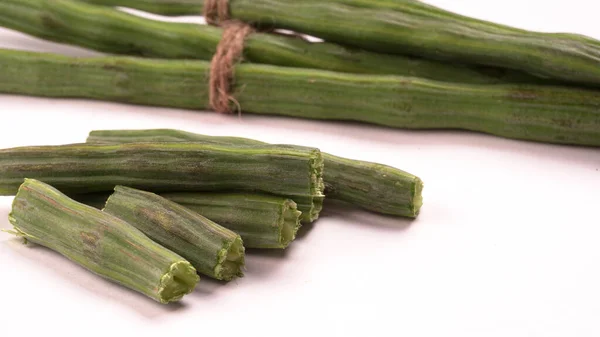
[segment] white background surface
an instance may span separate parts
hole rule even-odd
[[[241,120],[212,114],[79,100],[58,100],[0,95],[0,147],[83,142],[89,130],[116,128],[178,128],[206,134],[243,136],[270,142],[309,145],[337,155],[385,163],[419,175],[425,182],[425,204],[418,220],[393,219],[328,206],[320,221],[307,228],[287,252],[249,252],[246,277],[226,285],[203,278],[196,292],[186,297],[180,305],[163,306],[93,275],[51,251],[34,245],[26,245],[4,233],[0,233],[0,336],[74,334],[90,336],[146,336],[311,335],[484,336],[600,336],[600,150],[512,141],[468,132],[413,132],[353,124],[333,123],[245,115]],[[431,0],[433,4],[465,14],[533,30],[574,32],[600,38],[595,0],[530,1]],[[8,30],[0,30],[0,47],[62,53],[70,55],[93,55],[80,49],[42,42]],[[10,228],[7,217],[12,198],[0,198],[0,228]]]

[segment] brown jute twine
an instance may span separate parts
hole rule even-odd
[[[211,108],[217,112],[222,113],[232,113],[231,107],[232,103],[237,106],[239,112],[240,108],[238,103],[231,93],[234,79],[234,73],[235,65],[242,59],[244,47],[244,42],[247,36],[254,32],[253,28],[247,24],[239,21],[229,19],[228,0],[205,0],[204,15],[208,24],[219,24],[223,29],[223,34],[211,63],[209,85],[209,103]]]
[[[228,0],[204,0],[203,15],[207,23],[213,25],[218,25],[220,21],[221,23],[229,20],[229,7]]]

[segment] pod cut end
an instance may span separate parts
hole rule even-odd
[[[312,223],[318,219],[323,208],[324,196],[307,196],[304,195],[300,196],[290,196],[297,204],[298,208],[301,212],[300,219],[302,223]]]
[[[423,181],[419,178],[415,176],[414,184],[412,190],[413,194],[412,196],[413,198],[412,213],[415,218],[419,215],[421,207],[422,207],[423,203],[422,191],[424,187]]]
[[[282,215],[280,219],[281,233],[280,238],[280,242],[281,248],[287,248],[292,241],[295,240],[298,231],[301,226],[300,220],[301,218],[302,212],[298,211],[296,203],[291,200],[287,200],[283,206],[283,210]]]
[[[215,274],[217,279],[225,281],[230,281],[237,277],[243,277],[244,275],[242,270],[245,266],[245,249],[241,237],[238,235],[234,241],[229,245],[221,250],[218,257],[219,261],[215,269]]]
[[[311,162],[312,173],[311,174],[311,178],[314,189],[313,191],[313,198],[312,202],[313,206],[311,209],[309,217],[311,222],[318,219],[323,207],[325,185],[323,177],[324,169],[324,161],[323,154],[317,149],[315,157]]]
[[[324,202],[325,196],[321,195],[322,196],[317,196],[313,198],[313,208],[311,209],[310,222],[314,222],[318,219],[323,208],[323,204]]]
[[[194,290],[196,285],[200,279],[194,267],[188,261],[180,261],[172,264],[167,272],[162,277],[159,285],[158,298],[160,302],[164,304],[177,301]]]

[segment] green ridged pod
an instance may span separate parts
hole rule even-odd
[[[20,187],[14,200],[9,219],[15,230],[14,234],[58,252],[76,263],[101,276],[144,294],[162,303],[166,303],[179,300],[185,295],[193,291],[199,278],[193,266],[182,257],[158,244],[127,222],[89,206],[81,204],[69,198],[54,188],[37,180],[27,179]]]
[[[117,186],[114,193],[109,197],[103,211],[127,222],[138,229],[156,242],[186,258],[196,269],[200,273],[219,280],[230,281],[236,277],[243,277],[245,250],[242,239],[239,235],[228,229],[223,227],[193,211],[174,202],[152,193],[123,186]]]
[[[247,22],[262,28],[282,28],[319,37],[330,42],[380,53],[409,55],[447,62],[498,67],[523,71],[540,77],[600,87],[600,41],[581,35],[562,33],[543,33],[523,30],[463,16],[414,0],[228,0],[231,18]],[[205,1],[173,0],[85,0],[92,3],[130,7],[168,15],[201,13]],[[348,30],[348,22],[353,24]]]
[[[25,147],[0,150],[0,195],[14,195],[23,179],[28,177],[42,180],[71,195],[98,192],[109,192],[118,184],[155,192],[191,191],[226,192],[259,192],[282,196],[295,200],[303,214],[303,220],[310,221],[317,219],[322,208],[324,184],[322,180],[323,164],[320,150],[312,148],[284,148],[270,145],[244,146],[209,145],[194,143],[133,143],[113,145],[79,144],[56,146]]]
[[[461,129],[487,133],[509,138],[565,144],[600,146],[600,96],[597,91],[579,88],[539,85],[478,85],[442,82],[397,76],[360,75],[319,70],[244,64],[236,66],[233,93],[243,112],[297,117],[322,120],[341,120],[356,121],[398,128],[423,129]],[[0,92],[51,97],[89,98],[139,104],[204,110],[208,108],[208,83],[206,77],[210,64],[202,61],[176,61],[120,57],[76,58],[54,55],[2,50],[0,54]],[[288,196],[300,206],[304,203],[295,196]],[[304,215],[309,213],[300,208]]]
[[[210,219],[239,234],[244,241],[245,248],[254,248],[284,249],[295,239],[300,226],[301,212],[297,210],[297,205],[292,200],[275,196],[255,194],[223,194],[182,192],[180,193],[165,193],[161,196],[188,208]]]
[[[229,193],[187,192],[173,192],[158,194],[196,212],[226,228],[240,234],[246,248],[255,248],[284,249],[294,240],[300,227],[301,212],[297,210],[297,204],[290,199],[263,194]],[[76,200],[100,209],[104,207],[109,194],[101,193],[94,193],[90,194],[76,195],[70,197]]]
[[[403,171],[385,165],[343,158],[323,153],[324,165],[324,173],[323,177],[326,187],[326,194],[328,198],[344,201],[367,210],[384,214],[399,216],[416,217],[419,213],[422,203],[422,196],[423,182],[418,177]],[[246,138],[210,136],[170,129],[156,129],[152,130],[96,130],[89,133],[87,143],[110,144],[145,142],[197,142],[205,144],[244,145],[254,146],[266,143]],[[225,221],[215,220],[220,223]]]

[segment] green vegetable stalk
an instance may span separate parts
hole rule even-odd
[[[585,36],[561,33],[541,33],[517,29],[455,14],[415,0],[312,0],[305,1],[288,0],[229,0],[230,18],[246,21],[263,28],[283,28],[320,37],[330,42],[382,53],[410,55],[449,62],[484,65],[519,70],[541,77],[594,86],[600,86],[600,42]],[[85,0],[97,4],[125,6],[168,15],[179,14],[197,14],[202,12],[205,1],[171,0]],[[352,29],[348,29],[348,22],[352,22]]]
[[[55,186],[68,194],[75,194],[112,191],[115,185],[125,185],[154,192],[191,191],[233,191],[262,192],[286,197],[296,200],[303,213],[303,220],[311,221],[317,218],[322,206],[324,185],[322,179],[323,166],[321,153],[317,149],[307,148],[300,149],[284,148],[268,145],[239,147],[219,145],[206,145],[194,143],[183,143],[139,144],[106,145],[78,144],[54,146],[25,147],[0,150],[0,195],[14,195],[22,179],[27,177],[39,179]]]
[[[284,249],[294,240],[299,229],[301,212],[297,210],[296,203],[289,199],[275,196],[255,194],[220,194],[185,192],[178,193],[166,193],[161,196],[185,207],[204,216],[239,234],[244,241],[244,245],[248,248]]]
[[[597,91],[556,86],[520,85],[476,85],[442,82],[397,76],[358,75],[317,70],[242,64],[235,67],[234,95],[244,112],[315,119],[356,121],[398,128],[423,129],[461,129],[488,133],[503,137],[554,143],[600,146],[600,96]],[[201,61],[175,61],[119,57],[79,58],[5,50],[0,52],[0,92],[51,97],[91,98],[130,103],[191,109],[208,109],[208,85],[205,74],[209,71],[209,63]],[[294,196],[288,196],[299,204],[303,203]]]
[[[160,58],[211,60],[222,35],[222,29],[205,25],[160,22],[128,14],[111,8],[96,6],[72,0],[0,0],[0,25],[51,41],[76,45],[108,53]],[[379,54],[356,49],[345,48],[331,43],[312,43],[296,38],[264,33],[254,33],[249,36],[245,44],[244,57],[247,62],[306,68],[314,68],[344,72],[406,75],[450,81],[478,83],[523,82],[541,82],[541,79],[522,73],[487,67],[468,67],[463,65],[449,64],[409,57]]]
[[[26,179],[15,197],[9,219],[14,226],[15,234],[27,240],[47,247],[58,252],[76,263],[101,276],[144,294],[162,303],[176,301],[192,291],[199,280],[195,270],[190,263],[180,256],[154,242],[141,232],[126,222],[106,213],[74,201],[52,187],[39,181]]]
[[[300,225],[301,212],[297,210],[297,204],[290,199],[263,194],[226,193],[188,192],[159,193],[164,197],[200,214],[226,228],[240,234],[246,248],[256,248],[285,249],[295,238]],[[105,192],[70,196],[74,199],[83,203],[100,209],[105,206],[108,196]]]
[[[245,250],[241,237],[232,231],[223,227],[193,211],[174,202],[152,193],[121,186],[117,186],[114,193],[108,198],[104,211],[131,224],[156,242],[188,259],[198,272],[219,280],[230,281],[236,277],[242,277],[243,273]]]
[[[324,166],[324,178],[327,198],[341,200],[362,208],[372,211],[390,215],[416,217],[422,204],[422,193],[423,183],[419,178],[411,174],[385,165],[343,158],[328,154],[323,152]],[[256,146],[264,143],[254,140],[245,138],[209,136],[177,130],[159,129],[155,130],[102,130],[92,131],[87,139],[87,143],[111,144],[139,142],[197,142],[205,144],[238,145]],[[224,225],[225,221],[213,218],[208,214],[204,215]],[[246,243],[246,238],[242,235]]]

